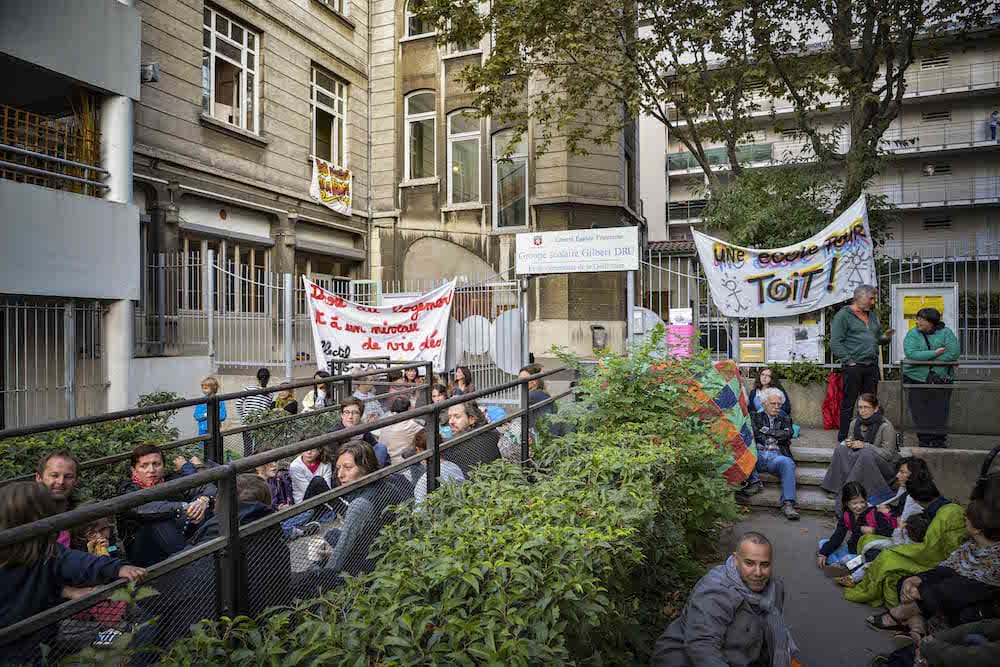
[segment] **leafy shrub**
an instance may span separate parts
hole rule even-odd
[[[777,372],[780,379],[804,386],[815,384],[821,384],[825,385],[831,370],[819,363],[803,359],[793,359],[791,363],[778,364],[773,367]]]
[[[55,450],[64,449],[71,451],[81,462],[130,451],[136,446],[143,443],[165,444],[178,438],[178,430],[169,424],[177,411],[164,411],[136,417],[27,436],[0,440],[0,479],[5,480],[34,473],[39,459],[44,455]],[[118,484],[128,473],[128,462],[88,470],[81,473],[77,495],[80,500],[103,500],[117,495]],[[179,395],[163,392],[140,397],[139,407],[180,400]]]
[[[707,424],[683,406],[684,388],[671,378],[703,372],[710,363],[705,355],[654,369],[655,338],[626,358],[604,355],[593,375],[581,381],[582,398],[561,410],[559,419],[576,430],[564,438],[543,437],[536,447],[537,469],[528,471],[501,460],[479,468],[472,481],[444,486],[429,496],[421,511],[400,512],[398,522],[383,531],[373,550],[380,554],[374,573],[353,579],[322,598],[271,611],[255,621],[244,618],[204,621],[189,639],[174,644],[164,664],[502,665],[647,663],[653,640],[702,570],[694,553],[713,536],[720,521],[736,517],[732,494],[719,473],[733,461]]]

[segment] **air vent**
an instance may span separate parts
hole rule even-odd
[[[921,70],[930,70],[943,68],[948,66],[950,61],[950,56],[947,55],[939,56],[921,59]]]
[[[747,79],[744,83],[744,89],[747,91],[760,91],[764,89],[765,85],[765,81],[761,79],[751,78],[753,79]]]
[[[787,139],[797,139],[802,138],[803,134],[802,130],[799,128],[790,128],[786,129],[782,129],[779,131],[782,138]]]
[[[922,122],[929,123],[934,122],[951,121],[951,110],[941,111],[922,112]]]
[[[951,229],[952,225],[952,218],[945,216],[937,217],[925,218],[923,221],[923,227],[925,231],[934,231]]]
[[[922,169],[924,176],[944,176],[952,174],[952,169],[950,163],[943,163],[940,162],[936,163],[925,163]]]

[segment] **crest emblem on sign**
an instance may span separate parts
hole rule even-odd
[[[537,235],[533,237],[533,242],[535,246],[541,246],[543,242],[542,236],[538,235]]]

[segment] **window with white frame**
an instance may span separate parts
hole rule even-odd
[[[435,135],[436,110],[434,92],[421,91],[409,94],[405,100],[405,175],[406,181],[432,177],[436,175],[435,162],[436,158]]]
[[[448,117],[448,205],[470,203],[478,203],[480,199],[480,119],[470,109],[452,112]]]
[[[494,135],[492,140],[493,186],[493,210],[494,226],[498,228],[519,227],[528,226],[528,162],[526,142],[523,135],[511,149],[511,153],[506,155],[514,135],[514,130],[505,130]]]
[[[411,11],[414,6],[419,4],[419,0],[408,0],[405,5],[405,36],[408,37],[422,36],[434,33],[434,28],[426,22],[420,19],[416,13]]]
[[[312,111],[312,154],[341,168],[347,168],[346,129],[347,97],[347,84],[318,68],[312,67],[311,99]]]
[[[260,41],[258,33],[206,6],[203,15],[202,108],[204,113],[218,120],[254,133],[258,132],[257,107],[259,84],[258,54]]]

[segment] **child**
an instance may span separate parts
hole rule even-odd
[[[828,540],[819,540],[820,551],[817,560],[818,567],[823,568],[828,564],[834,564],[847,561],[856,555],[858,542],[863,535],[874,534],[890,537],[898,521],[893,517],[888,506],[880,504],[879,508],[869,507],[867,500],[867,494],[863,486],[856,482],[850,482],[843,487],[842,495],[845,511],[838,521],[836,529]],[[843,546],[844,538],[849,535],[847,544]]]
[[[90,586],[112,582],[119,577],[138,582],[147,574],[145,569],[123,564],[120,560],[104,556],[96,556],[56,544],[54,534],[46,534],[27,541],[0,548],[0,587],[5,593],[0,602],[0,627],[6,627],[64,602],[64,588]],[[0,531],[31,523],[58,513],[59,507],[44,485],[33,482],[13,482],[0,488]],[[20,638],[0,647],[4,659],[16,664],[32,663],[40,657],[39,648],[41,643],[51,644],[57,631],[57,625],[49,625],[35,633]]]
[[[119,552],[112,540],[113,523],[109,518],[103,517],[73,530],[71,548],[94,555],[111,557]],[[106,600],[73,616],[74,620],[99,622],[102,626],[112,626],[120,622],[124,619],[128,603]],[[83,594],[88,593],[90,589],[82,589],[70,590],[64,589],[64,597],[73,597],[75,593]]]
[[[208,434],[208,404],[204,403],[195,406],[194,417],[198,426],[198,435],[204,435]],[[218,393],[220,385],[216,378],[210,376],[203,379],[201,383],[201,388],[204,396],[209,397],[213,396]],[[227,412],[225,402],[219,402],[219,417],[220,423],[227,419]]]

